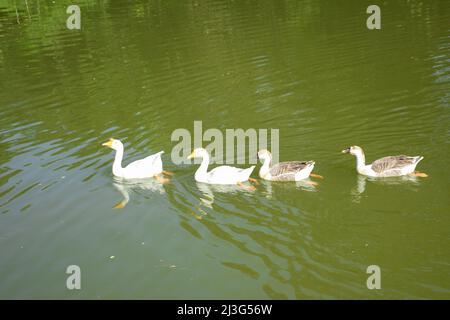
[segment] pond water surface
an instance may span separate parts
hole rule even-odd
[[[367,30],[366,25],[368,1],[77,1],[82,13],[81,30],[66,29],[66,9],[71,1],[17,1],[0,1],[0,298],[174,298],[367,299],[450,298],[450,220],[449,185],[450,1],[386,1],[381,4],[382,30]],[[240,188],[220,188],[196,183],[193,178],[197,165],[175,165],[171,160],[171,133],[179,127],[192,131],[195,120],[202,121],[203,128],[279,129],[280,160],[316,160],[316,172],[325,177],[314,187],[293,183],[261,183],[254,192]],[[169,184],[162,185],[152,181],[131,185],[114,180],[111,171],[113,152],[100,145],[111,136],[125,142],[125,163],[162,150],[165,169],[174,173]],[[425,156],[418,168],[430,177],[374,180],[357,176],[354,158],[339,152],[350,145],[362,145],[370,162],[383,156],[401,154]],[[66,289],[66,267],[77,264],[81,269],[81,290]],[[367,266],[380,266],[382,290],[367,290]],[[112,208],[125,197],[130,198],[123,209]]]

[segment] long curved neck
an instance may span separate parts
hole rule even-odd
[[[265,158],[262,167],[260,169],[259,173],[260,177],[262,177],[266,176],[270,169],[271,162],[271,158]]]
[[[206,180],[207,172],[208,167],[210,159],[209,160],[209,155],[205,154],[206,155],[203,155],[202,161],[200,165],[195,174],[196,181],[197,180]]]
[[[116,152],[112,170],[114,175],[119,176],[121,176],[122,172],[123,169],[121,164],[122,162],[124,150],[123,147],[118,149],[117,148]]]
[[[356,160],[356,167],[358,172],[359,172],[364,169],[365,165],[365,156],[363,151],[362,151],[355,154]]]

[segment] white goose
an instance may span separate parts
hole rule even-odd
[[[207,171],[210,159],[208,152],[202,148],[196,148],[188,157],[188,159],[197,158],[203,158],[200,166],[197,170],[194,177],[197,182],[200,182],[212,184],[232,185],[233,184],[242,185],[242,183],[250,179],[249,177],[256,166],[251,166],[250,168],[242,169],[229,166],[220,166],[215,168],[208,172]]]
[[[114,176],[126,179],[138,179],[155,177],[159,181],[163,183],[168,182],[168,180],[161,177],[160,174],[163,173],[170,173],[163,171],[161,156],[163,150],[157,153],[149,156],[143,159],[135,161],[129,164],[125,167],[122,167],[122,162],[124,151],[124,147],[121,141],[116,139],[111,138],[106,142],[101,145],[105,146],[115,150],[116,152],[115,158],[113,163],[112,172]]]
[[[426,173],[419,172],[415,172],[415,168],[417,165],[423,158],[422,156],[408,156],[404,155],[384,157],[375,161],[371,164],[367,165],[365,163],[365,156],[361,147],[357,146],[352,146],[342,150],[342,153],[348,153],[354,155],[356,158],[356,167],[359,174],[372,177],[391,177],[408,175],[422,177],[427,177]]]

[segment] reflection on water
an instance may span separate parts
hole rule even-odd
[[[2,298],[368,298],[442,298],[449,295],[448,230],[450,226],[448,192],[449,117],[450,35],[447,25],[450,15],[448,0],[389,2],[382,5],[383,29],[372,33],[365,26],[365,7],[357,0],[334,3],[327,1],[230,1],[212,0],[187,2],[147,1],[84,1],[79,2],[83,15],[81,32],[65,29],[67,2],[28,1],[28,9],[23,1],[0,3],[0,110],[0,273]],[[326,177],[317,184],[260,182],[254,192],[235,187],[227,188],[197,184],[193,177],[197,166],[176,166],[170,161],[171,133],[178,128],[192,128],[195,120],[201,120],[204,128],[280,129],[280,160],[314,158],[317,170]],[[339,154],[343,147],[357,144],[370,151],[369,157],[386,154],[424,154],[420,169],[430,175],[426,179],[373,180],[358,176],[351,161]],[[163,149],[164,169],[175,172],[170,183],[162,185],[152,180],[136,183],[114,181],[111,172],[111,155],[99,146],[111,136],[122,140],[127,151],[127,163]],[[75,262],[90,277],[79,294],[65,290],[64,269]],[[381,266],[384,285],[382,291],[366,290],[366,270],[370,263]],[[130,215],[111,208],[118,201]]]
[[[130,200],[130,193],[139,193],[143,191],[146,193],[157,193],[163,195],[165,192],[163,184],[155,179],[130,179],[126,180],[117,178],[114,178],[114,187],[123,195],[123,199],[117,203],[114,207],[120,209],[125,207]]]
[[[261,192],[263,192],[267,198],[272,198],[274,193],[278,190],[280,191],[285,190],[295,192],[296,190],[301,191],[315,192],[319,186],[319,183],[315,182],[310,179],[306,179],[293,182],[276,182],[261,180]]]
[[[212,205],[214,202],[214,193],[226,193],[232,195],[236,195],[243,192],[254,192],[244,186],[232,185],[216,185],[204,183],[200,183],[196,183],[198,189],[202,192],[202,196],[200,199],[202,204],[212,209]]]
[[[418,188],[410,188],[413,187],[418,187],[420,183],[420,179],[424,179],[415,176],[405,175],[407,176],[391,177],[380,178],[368,177],[363,175],[357,174],[357,182],[355,187],[351,189],[351,193],[354,202],[359,203],[361,200],[361,196],[366,190],[366,184],[368,183],[375,184],[381,187],[394,186],[400,186],[403,188],[407,185],[409,190],[414,191],[418,191]]]

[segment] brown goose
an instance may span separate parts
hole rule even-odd
[[[320,175],[311,174],[312,169],[313,170],[315,163],[314,161],[292,161],[282,162],[271,166],[272,158],[271,153],[267,150],[263,149],[258,152],[258,158],[263,161],[263,166],[260,168],[259,175],[262,179],[273,181],[297,181],[308,178],[310,176],[322,178]]]
[[[357,161],[356,167],[359,174],[374,177],[390,177],[408,175],[423,177],[427,177],[426,173],[419,172],[415,172],[415,168],[417,165],[423,158],[422,156],[408,156],[404,155],[394,156],[389,156],[379,159],[368,165],[365,164],[365,156],[363,150],[358,146],[352,146],[342,150],[342,153],[349,153],[355,156]]]

